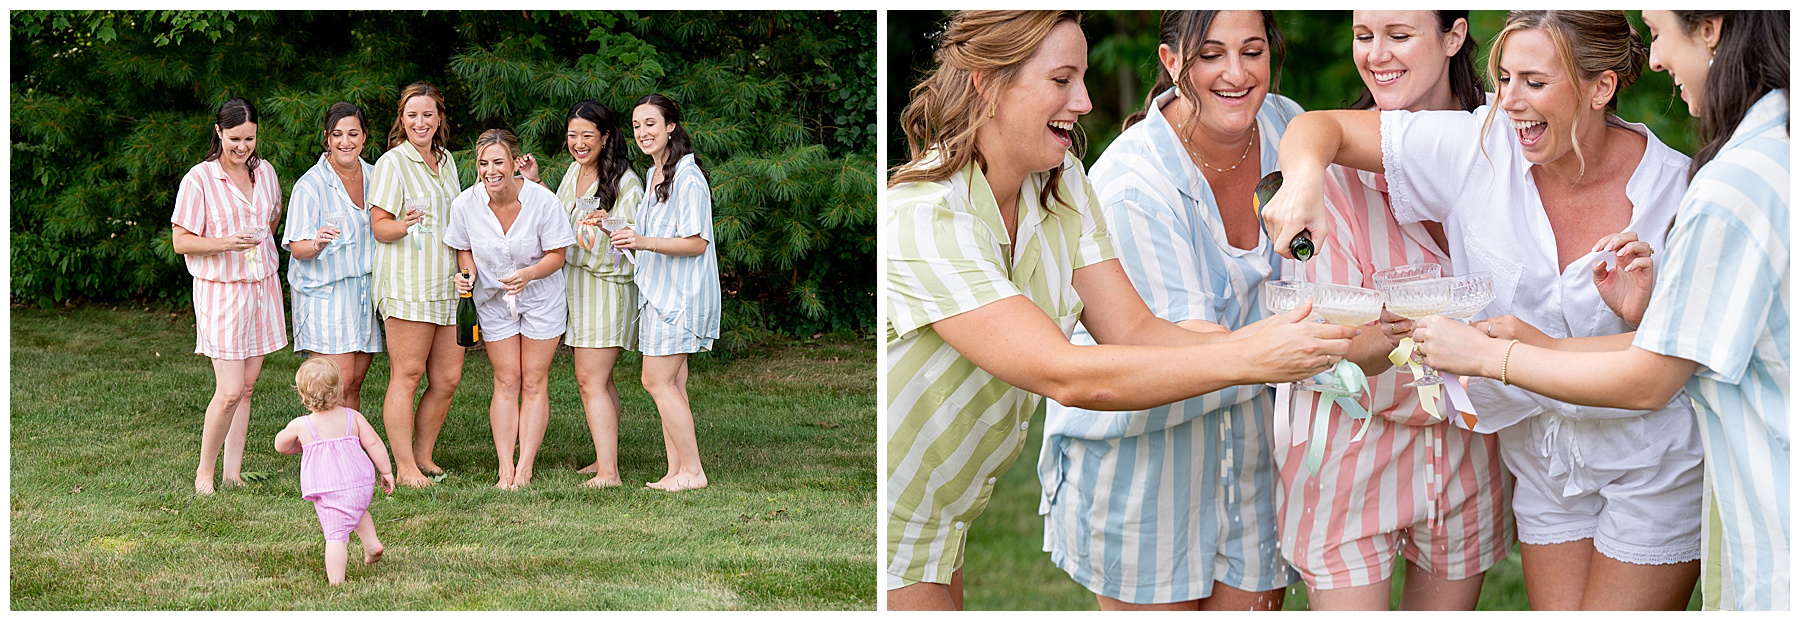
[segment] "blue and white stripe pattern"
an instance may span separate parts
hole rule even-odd
[[[1697,362],[1702,366],[1686,385],[1700,416],[1707,482],[1714,497],[1723,532],[1723,607],[1741,610],[1786,610],[1790,608],[1789,443],[1787,400],[1790,352],[1789,251],[1790,149],[1787,91],[1778,89],[1759,100],[1746,114],[1723,149],[1691,181],[1660,262],[1654,295],[1633,343],[1639,348]]]
[[[368,209],[356,206],[324,155],[296,183],[291,193],[282,246],[290,251],[287,275],[293,298],[294,350],[329,354],[383,351],[380,324],[375,315],[370,278],[376,250]],[[305,261],[292,256],[289,245],[295,242],[312,243],[318,230],[326,225],[327,214],[343,214],[344,220],[339,238],[327,244],[320,255]],[[374,166],[360,159],[365,204]]]
[[[658,200],[655,185],[661,181],[648,185],[633,228],[641,235],[664,238],[683,238],[697,235],[708,242],[703,253],[695,256],[677,257],[646,251],[637,252],[636,282],[642,294],[644,308],[656,311],[640,313],[641,334],[640,343],[646,355],[665,355],[684,352],[653,353],[642,337],[655,335],[663,326],[649,326],[652,317],[659,317],[667,326],[706,340],[718,339],[722,305],[712,213],[712,197],[710,188],[693,155],[689,154],[678,161],[667,201]]]
[[[1039,513],[1045,514],[1045,546],[1055,564],[1094,593],[1133,603],[1163,603],[1209,598],[1214,581],[1249,591],[1266,591],[1291,585],[1298,577],[1280,556],[1275,507],[1277,469],[1267,442],[1273,395],[1262,385],[1233,387],[1162,407],[1132,412],[1096,412],[1050,403],[1039,472],[1044,491]],[[1264,237],[1249,251],[1230,246],[1210,186],[1189,158],[1161,107],[1174,99],[1173,90],[1160,95],[1144,120],[1127,130],[1109,146],[1093,168],[1094,185],[1123,267],[1154,315],[1171,321],[1204,320],[1236,329],[1264,317],[1257,291],[1273,272],[1278,257]],[[1289,120],[1303,111],[1293,100],[1270,94],[1257,114],[1262,171],[1278,170],[1276,149]],[[1072,339],[1077,344],[1095,343],[1083,328]]]

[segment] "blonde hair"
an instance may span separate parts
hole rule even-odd
[[[907,139],[911,161],[894,169],[889,179],[889,187],[908,182],[934,182],[946,180],[973,160],[985,168],[986,162],[975,146],[976,131],[991,118],[997,95],[1013,83],[1025,62],[1034,56],[1054,27],[1064,22],[1081,23],[1078,11],[958,11],[938,39],[934,56],[936,65],[910,92],[910,101],[900,115],[900,123]],[[1055,201],[1069,203],[1060,193],[1061,165],[1050,171],[1050,178],[1038,197],[1046,206]],[[981,91],[975,86],[974,73],[983,74]]]
[[[479,135],[475,144],[476,159],[480,159],[480,153],[487,148],[497,144],[506,147],[509,157],[517,157],[519,152],[518,139],[512,132],[504,129],[489,129]]]
[[[1516,32],[1528,29],[1541,29],[1550,37],[1565,74],[1590,84],[1609,70],[1617,76],[1616,86],[1605,108],[1607,114],[1615,113],[1619,94],[1638,79],[1648,59],[1649,50],[1628,20],[1624,11],[1535,11],[1510,11],[1504,27],[1491,44],[1487,65],[1490,81],[1499,85],[1500,62],[1506,40]],[[1497,88],[1495,100],[1483,125],[1482,135],[1486,134],[1498,112],[1505,90]],[[1585,173],[1585,160],[1578,140],[1571,140],[1581,169]],[[1570,129],[1571,138],[1578,133],[1580,122],[1578,115]]]
[[[300,366],[295,376],[295,387],[304,406],[310,411],[321,412],[334,408],[341,404],[342,381],[340,371],[334,362],[326,358],[316,356],[309,359]]]

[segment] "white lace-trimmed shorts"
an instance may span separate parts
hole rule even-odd
[[[1545,545],[1592,538],[1596,549],[1609,558],[1638,565],[1673,564],[1701,558],[1701,524],[1704,516],[1702,454],[1694,413],[1684,408],[1669,408],[1633,418],[1578,420],[1546,411],[1499,431],[1502,458],[1516,477],[1513,506],[1519,540],[1524,544]]]

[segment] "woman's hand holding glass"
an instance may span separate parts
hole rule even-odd
[[[429,224],[426,211],[430,208],[430,199],[426,197],[414,197],[406,200],[406,205],[404,221],[408,228],[407,234],[415,247],[423,247],[423,242],[419,240],[418,235],[429,235],[434,233]]]
[[[1290,382],[1309,378],[1331,368],[1348,353],[1351,338],[1356,334],[1356,327],[1325,324],[1305,321],[1314,310],[1311,302],[1302,300],[1300,306],[1242,329],[1252,332],[1242,339],[1261,355],[1251,359],[1249,373],[1267,383]]]
[[[1464,376],[1497,377],[1511,338],[1488,337],[1483,329],[1474,325],[1467,325],[1450,318],[1441,316],[1427,316],[1416,320],[1413,333],[1429,369],[1433,368]]]
[[[323,252],[331,252],[335,246],[327,245],[341,238],[343,228],[347,221],[347,214],[340,210],[334,210],[327,213],[324,218],[325,224],[315,233],[314,241],[320,244],[328,244],[323,248]]]

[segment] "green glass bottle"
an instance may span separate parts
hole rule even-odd
[[[472,298],[472,291],[460,293],[457,310],[457,341],[460,346],[471,347],[477,344],[480,339],[479,334],[480,328],[477,313]],[[466,277],[470,272],[465,269],[460,272]]]
[[[1253,205],[1261,225],[1261,210],[1281,187],[1284,178],[1280,171],[1274,171],[1263,177],[1256,186],[1253,196]],[[1308,231],[1303,230],[1290,241],[1290,252],[1296,260],[1305,261],[1314,256],[1315,248]]]

